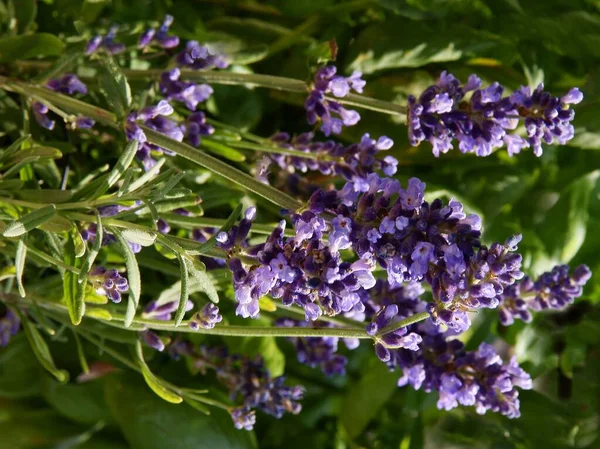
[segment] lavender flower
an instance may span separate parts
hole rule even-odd
[[[86,47],[85,54],[88,55],[95,53],[98,49],[102,48],[112,54],[118,54],[123,52],[126,48],[124,44],[115,42],[116,33],[118,32],[118,26],[114,24],[109,30],[105,36],[98,35],[94,37],[88,42]]]
[[[318,156],[314,158],[305,158],[287,155],[269,154],[268,157],[276,163],[281,169],[291,173],[298,171],[304,173],[308,171],[318,171],[325,175],[340,175],[349,180],[364,178],[369,174],[379,170],[390,176],[395,174],[398,162],[393,156],[387,156],[382,159],[376,157],[379,152],[389,150],[393,145],[393,140],[383,135],[376,140],[371,138],[369,134],[364,134],[359,143],[355,143],[348,146],[330,140],[323,142],[313,142],[314,133],[303,133],[292,138],[286,133],[277,133],[270,139],[282,148],[296,150]]]
[[[294,344],[298,361],[313,368],[319,367],[326,376],[340,375],[344,375],[346,366],[348,361],[346,357],[337,353],[338,349],[339,338],[335,337],[313,337],[295,338],[293,337],[288,339]],[[299,321],[286,318],[282,318],[277,320],[275,324],[280,327],[309,327],[308,323],[304,321]],[[344,339],[346,346],[350,349],[355,349],[358,345],[358,340],[350,339]],[[315,322],[314,327],[333,327],[332,323],[320,322]]]
[[[38,102],[33,102],[32,107],[33,113],[37,123],[44,128],[49,130],[53,130],[56,124],[56,122],[48,117],[49,109],[45,104]]]
[[[87,87],[76,75],[72,74],[66,74],[61,77],[56,79],[51,79],[46,83],[46,87],[56,92],[62,93],[68,95],[73,95],[77,93],[84,95],[88,93]]]
[[[276,418],[280,418],[286,413],[298,414],[301,409],[300,401],[303,396],[304,389],[300,386],[289,387],[284,384],[285,380],[283,376],[273,378],[264,364],[264,360],[259,356],[252,358],[228,354],[225,348],[219,347],[210,349],[203,346],[196,349],[187,342],[179,342],[175,341],[169,349],[176,358],[183,356],[189,358],[194,369],[204,374],[209,369],[215,370],[218,379],[229,390],[231,401],[241,400],[242,405],[231,409],[231,415],[235,425],[239,429],[251,430],[256,420],[254,410],[258,409]]]
[[[172,114],[174,110],[167,100],[161,100],[157,105],[146,107],[139,111],[128,115],[126,129],[126,136],[128,140],[137,140],[139,145],[136,157],[141,161],[147,171],[151,167],[157,162],[152,157],[152,152],[168,154],[173,154],[165,149],[147,142],[146,136],[138,124],[140,120],[144,125],[175,140],[182,142],[184,135],[181,126],[165,117]]]
[[[115,303],[119,303],[121,300],[121,294],[129,290],[127,279],[123,277],[114,269],[107,269],[98,265],[90,271],[88,275],[88,279],[96,289],[97,293],[105,295]]]
[[[66,74],[61,77],[49,80],[45,86],[49,89],[67,95],[71,95],[80,94],[84,95],[88,92],[87,87],[75,74]],[[53,130],[55,126],[55,121],[50,119],[47,115],[50,109],[44,104],[39,102],[34,102],[32,106],[34,117],[39,125],[49,130]],[[94,125],[94,121],[86,117],[78,117],[69,125],[74,128],[89,129]]]
[[[542,153],[542,141],[548,144],[558,143],[564,144],[574,136],[574,129],[570,122],[574,119],[574,111],[570,109],[570,105],[579,103],[584,97],[577,88],[572,89],[568,94],[560,98],[543,91],[542,83],[533,92],[527,87],[522,87],[508,97],[502,97],[504,88],[497,83],[481,89],[481,80],[475,75],[470,76],[467,84],[463,85],[453,75],[443,72],[435,85],[429,87],[417,99],[413,96],[408,97],[407,118],[410,143],[415,146],[427,139],[433,146],[433,152],[436,157],[452,149],[454,138],[458,141],[460,151],[464,153],[474,153],[479,156],[489,156],[494,149],[506,146],[510,155],[518,153],[525,148],[532,147],[535,155],[539,157]],[[517,128],[519,120],[524,120],[527,138],[507,133]],[[469,99],[465,100],[466,94],[472,92]]]
[[[192,318],[189,323],[190,328],[197,330],[200,328],[206,329],[210,329],[214,328],[216,324],[222,321],[223,317],[219,313],[219,308],[212,303],[207,303],[201,311],[196,313]]]
[[[213,90],[208,84],[195,84],[191,82],[186,82],[179,79],[181,74],[179,68],[175,68],[165,72],[161,75],[160,88],[160,92],[168,101],[176,101],[184,103],[188,109],[194,111],[199,103],[206,101],[213,94]]]
[[[565,265],[555,266],[550,272],[544,273],[535,281],[527,277],[505,289],[500,298],[499,314],[501,323],[505,326],[513,324],[515,317],[529,323],[532,319],[532,311],[537,311],[545,309],[563,309],[581,295],[583,291],[583,287],[591,277],[591,272],[586,265],[581,265],[574,270],[572,274],[569,274],[569,267]]]
[[[186,138],[192,146],[197,147],[200,145],[202,136],[212,135],[214,132],[214,127],[211,125],[206,123],[206,118],[204,113],[200,111],[197,111],[188,116],[185,123],[182,127]]]
[[[160,47],[164,49],[168,49],[176,47],[179,45],[179,37],[167,34],[170,27],[174,19],[172,15],[166,15],[161,25],[158,29],[151,28],[145,31],[140,37],[138,45],[139,48],[145,48],[155,42]]]
[[[325,98],[328,93],[338,98],[346,97],[352,89],[361,94],[366,81],[361,79],[361,72],[355,72],[349,77],[345,78],[340,76],[336,76],[336,67],[332,65],[328,65],[318,70],[314,77],[313,87],[308,96],[305,102],[305,107],[307,115],[307,120],[310,125],[315,124],[319,119],[321,122],[321,131],[328,137],[331,133],[340,134],[342,130],[343,126],[353,126],[360,120],[360,116],[357,111],[345,109],[339,102]]]
[[[173,300],[159,303],[158,300],[152,301],[146,305],[142,313],[142,317],[147,319],[151,319],[163,321],[170,321],[172,318],[172,314],[177,310],[178,306],[178,298],[177,300]],[[185,312],[187,312],[193,309],[194,305],[192,301],[188,300],[186,304]]]
[[[160,352],[164,351],[165,347],[164,343],[157,334],[149,330],[140,332],[140,336],[141,336],[145,344],[154,349]]]
[[[7,346],[12,336],[16,335],[19,331],[20,327],[20,318],[10,309],[4,306],[4,311],[0,313],[0,347]]]
[[[208,46],[199,44],[197,41],[188,41],[185,49],[177,55],[176,60],[179,66],[185,67],[197,70],[207,70],[215,68],[223,69],[228,67],[229,64],[224,55],[220,53],[215,49]]]

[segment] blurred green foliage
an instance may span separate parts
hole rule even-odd
[[[502,240],[510,233],[523,232],[521,248],[527,273],[536,275],[559,263],[588,264],[593,272],[600,273],[600,2],[593,0],[349,0],[274,0],[261,2],[249,0],[5,0],[0,3],[0,62],[9,68],[15,59],[51,58],[62,54],[70,36],[77,36],[74,20],[99,29],[118,22],[126,29],[125,39],[168,12],[176,18],[172,31],[186,39],[220,43],[237,57],[235,69],[306,79],[314,65],[331,57],[331,47],[338,47],[336,63],[342,71],[361,70],[366,75],[368,96],[401,103],[430,84],[445,69],[463,79],[475,71],[487,82],[498,81],[510,88],[543,82],[550,91],[561,94],[573,85],[581,87],[586,99],[576,109],[576,137],[569,146],[547,147],[541,159],[527,153],[511,158],[501,151],[483,160],[454,151],[435,160],[426,144],[416,150],[408,145],[405,125],[398,119],[364,111],[360,124],[345,131],[341,138],[352,142],[365,132],[392,137],[396,143],[392,152],[400,160],[399,179],[417,176],[427,182],[430,191],[456,197],[483,215],[487,240]],[[513,421],[491,414],[480,417],[472,410],[437,411],[432,395],[394,387],[396,379],[371,358],[371,348],[362,347],[352,355],[347,378],[327,378],[300,364],[286,341],[231,341],[231,348],[250,354],[263,353],[273,368],[308,387],[302,415],[275,420],[261,415],[254,435],[234,431],[228,420],[217,413],[208,418],[187,405],[172,406],[152,395],[141,381],[119,373],[85,385],[60,386],[39,368],[22,335],[0,353],[0,448],[218,448],[456,448],[533,449],[596,448],[600,446],[600,276],[594,276],[579,301],[563,313],[540,313],[531,326],[499,327],[493,311],[479,314],[467,339],[468,346],[496,340],[512,349],[536,379],[536,391],[521,393],[522,418]],[[286,93],[217,85],[209,109],[221,121],[266,136],[277,130],[306,131],[301,97]],[[0,97],[0,125],[5,139],[14,136],[21,124],[20,105],[4,95]],[[244,200],[239,192],[222,195],[221,186],[214,183],[201,192],[205,211],[217,210]],[[66,333],[50,345],[58,365],[77,375],[79,369],[66,347],[75,344]],[[74,140],[54,145],[71,158],[73,167],[107,162],[100,146],[92,161],[74,155],[76,147],[90,144]],[[168,378],[192,382],[184,366],[176,365],[161,374]],[[145,284],[163,291],[166,280],[142,275]],[[144,59],[130,58],[130,68],[144,68]],[[150,256],[142,256],[139,265],[150,264],[155,263]],[[265,206],[260,213],[278,212]],[[166,270],[167,283],[175,280]]]

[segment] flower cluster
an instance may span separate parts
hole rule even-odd
[[[163,321],[170,321],[172,318],[172,314],[178,309],[178,298],[177,300],[163,301],[160,302],[156,300],[149,302],[144,308],[142,315],[143,318]],[[188,300],[186,304],[185,312],[189,311],[193,309],[194,305],[192,301]]]
[[[167,34],[174,19],[172,15],[166,15],[162,23],[158,29],[151,28],[145,31],[140,37],[138,44],[138,48],[145,48],[154,43],[164,49],[170,49],[179,46],[179,37]]]
[[[207,303],[202,310],[196,313],[191,319],[189,323],[190,328],[196,330],[200,328],[207,329],[211,329],[215,327],[215,325],[222,321],[223,317],[219,314],[219,308],[215,304],[211,303]]]
[[[179,66],[197,70],[208,70],[214,68],[224,69],[228,67],[229,63],[224,55],[213,48],[206,45],[202,45],[196,41],[188,41],[184,50],[179,53],[176,58],[176,61]]]
[[[591,276],[591,270],[585,265],[580,265],[570,275],[568,265],[555,266],[550,272],[543,273],[535,282],[530,277],[525,277],[520,281],[507,288],[500,297],[499,315],[501,323],[506,326],[513,324],[515,317],[529,323],[532,319],[532,312],[547,309],[563,309],[582,294],[584,286]]]
[[[357,178],[364,178],[375,171],[381,171],[388,176],[395,174],[398,162],[393,156],[388,155],[381,159],[376,157],[379,152],[390,149],[393,145],[393,140],[383,135],[376,140],[371,138],[368,133],[363,135],[360,142],[346,146],[340,143],[330,140],[323,142],[313,141],[314,134],[310,132],[301,134],[293,137],[286,133],[280,132],[271,137],[271,140],[281,148],[299,151],[313,155],[313,158],[306,158],[281,154],[269,154],[269,158],[277,164],[279,168],[290,173],[313,171],[318,171],[325,175],[340,175],[349,180]]]
[[[127,48],[124,44],[115,42],[116,35],[119,28],[116,24],[109,29],[105,36],[99,35],[95,36],[89,40],[86,46],[85,54],[88,55],[92,54],[96,52],[101,48],[112,54],[118,54],[123,52]]]
[[[116,303],[120,302],[123,293],[128,291],[128,282],[126,278],[120,275],[118,271],[114,269],[107,269],[101,266],[96,266],[88,273],[88,281],[91,282],[98,294],[106,295],[111,300]]]
[[[75,74],[66,74],[61,77],[49,80],[45,86],[49,89],[67,95],[72,95],[79,94],[84,95],[88,92],[87,87]],[[32,106],[34,117],[39,125],[49,130],[53,130],[55,126],[55,121],[48,117],[49,109],[46,104],[39,102],[34,102]],[[94,125],[94,121],[87,117],[76,117],[71,124],[74,128],[85,129],[89,129]]]
[[[337,70],[335,66],[329,65],[319,69],[314,76],[313,86],[304,104],[306,111],[308,123],[312,125],[321,120],[321,130],[327,137],[331,134],[340,134],[342,130],[343,126],[349,127],[357,124],[360,119],[358,111],[345,109],[339,102],[327,98],[326,95],[331,94],[337,98],[341,98],[345,97],[353,90],[358,93],[362,93],[366,82],[361,78],[363,73],[355,72],[349,77],[345,77],[336,75]]]
[[[312,195],[309,208],[314,213],[327,212],[334,215],[328,237],[330,246],[342,249],[351,248],[361,257],[372,255],[387,272],[390,287],[398,286],[407,281],[427,282],[432,288],[434,300],[429,306],[429,311],[437,323],[443,323],[461,332],[471,324],[465,311],[482,307],[496,307],[504,288],[524,275],[520,270],[521,256],[513,253],[521,236],[511,238],[504,245],[495,244],[488,248],[480,244],[481,220],[475,215],[466,215],[460,202],[452,199],[446,206],[439,198],[431,203],[424,201],[425,184],[416,178],[410,178],[406,189],[401,188],[399,181],[371,174],[364,180],[349,182],[338,192],[317,191]]]
[[[130,206],[125,206],[117,204],[98,207],[98,211],[101,217],[111,217],[121,212],[130,210],[140,205],[140,202],[136,201],[134,205]],[[96,241],[98,228],[96,223],[91,223],[81,228],[80,233],[83,240],[92,244]],[[103,229],[101,246],[106,246],[116,242],[116,237],[111,233],[104,229]],[[139,243],[131,242],[127,242],[132,251],[137,254],[141,251],[142,247]]]
[[[236,355],[230,355],[223,347],[211,348],[203,347],[195,348],[189,342],[181,341],[176,341],[171,344],[169,349],[172,355],[177,358],[182,356],[190,358],[193,368],[205,375],[208,368],[215,371],[218,379],[229,391],[232,400],[242,400],[242,405],[231,410],[231,415],[235,425],[239,429],[252,430],[256,418],[254,410],[258,409],[279,419],[286,413],[299,414],[302,405],[298,402],[302,399],[304,390],[301,386],[290,387],[285,385],[285,377],[281,376],[273,378],[266,367],[262,358],[258,356],[253,358]]]
[[[10,341],[11,337],[15,335],[19,332],[20,326],[20,320],[18,316],[9,308],[3,306],[4,310],[0,314],[0,347],[6,346]]]
[[[368,252],[353,262],[343,260],[338,250],[349,247],[337,242],[327,244],[323,237],[328,228],[325,220],[309,210],[294,217],[296,237],[284,238],[285,220],[279,223],[265,243],[244,249],[245,254],[256,261],[256,265],[246,266],[235,253],[242,250],[239,246],[245,239],[249,231],[255,212],[251,209],[237,227],[233,227],[227,234],[217,236],[220,246],[232,255],[229,261],[229,267],[232,272],[237,306],[236,313],[244,317],[256,317],[259,311],[258,299],[267,294],[279,299],[287,306],[295,304],[304,309],[306,320],[314,321],[324,313],[330,315],[362,310],[360,290],[370,288],[376,283],[372,273],[375,266],[373,258]]]
[[[570,105],[579,103],[583,97],[582,93],[576,88],[571,89],[564,97],[555,97],[545,91],[542,83],[533,91],[528,87],[522,87],[507,97],[502,97],[504,88],[496,82],[483,89],[481,80],[475,75],[470,76],[467,83],[463,84],[451,74],[443,72],[435,85],[429,87],[417,98],[410,96],[408,100],[407,115],[410,143],[415,146],[425,140],[429,141],[433,146],[433,152],[436,157],[454,148],[452,140],[457,139],[460,151],[464,153],[474,153],[479,156],[489,156],[494,149],[506,146],[510,156],[519,152],[523,149],[531,147],[536,157],[542,154],[542,142],[548,144],[557,143],[564,144],[574,136],[574,129],[571,123],[575,115]],[[509,133],[517,128],[520,120],[524,121],[526,134],[525,138],[516,133]]]
[[[180,80],[181,73],[178,67],[165,72],[161,75],[160,86],[160,92],[167,100],[181,102],[190,110],[195,111],[198,104],[207,100],[213,94],[213,90],[208,84],[196,84]]]
[[[338,349],[339,337],[293,337],[288,339],[294,344],[298,361],[313,368],[319,367],[326,376],[339,375],[344,375],[346,366],[348,361],[346,357],[337,353]],[[280,327],[308,327],[310,324],[305,321],[300,321],[287,318],[282,318],[277,320],[275,324]],[[359,339],[347,338],[343,340],[346,347],[352,350],[359,346]],[[334,327],[331,323],[318,321],[311,326],[321,328]]]

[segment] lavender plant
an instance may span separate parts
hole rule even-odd
[[[500,158],[499,149],[526,159],[525,149],[541,158],[544,146],[565,145],[575,137],[574,108],[584,97],[576,86],[557,97],[539,85],[517,87],[507,96],[498,81],[487,84],[472,73],[465,85],[445,70],[434,85],[408,96],[405,105],[371,98],[361,71],[345,71],[331,60],[313,66],[308,82],[247,72],[236,61],[240,56],[222,44],[189,40],[168,14],[158,26],[147,25],[141,33],[112,24],[104,33],[79,27],[84,37],[67,63],[61,58],[30,67],[18,60],[0,76],[3,98],[22,102],[23,127],[10,133],[11,142],[0,154],[0,248],[5,258],[0,315],[0,345],[13,345],[21,328],[42,366],[59,381],[68,382],[68,376],[47,346],[67,329],[73,333],[81,366],[68,371],[89,378],[106,376],[106,372],[87,363],[106,356],[112,365],[138,372],[152,392],[173,405],[184,402],[201,413],[215,408],[227,411],[235,428],[250,431],[267,415],[276,418],[300,413],[315,387],[301,366],[287,376],[266,345],[283,346],[299,361],[334,382],[352,369],[353,356],[376,360],[393,373],[395,385],[435,394],[437,408],[445,411],[464,406],[513,418],[521,416],[519,393],[534,388],[534,381],[513,351],[490,341],[470,340],[496,308],[502,327],[520,320],[528,323],[547,309],[564,310],[582,295],[592,272],[584,263],[571,271],[562,263],[541,275],[518,249],[534,236],[512,229],[496,241],[483,232],[485,220],[462,201],[436,187],[436,176],[413,174],[405,149],[395,147],[393,139],[362,127],[356,108],[406,118],[406,140],[415,147],[427,140],[437,158],[457,145],[467,165],[475,156],[490,157],[489,171]],[[271,126],[264,138],[231,123],[219,111],[220,87],[233,84],[286,91],[303,99],[305,122],[290,130]],[[186,381],[162,372],[161,365],[187,365]],[[132,61],[148,60],[148,70],[136,69]]]

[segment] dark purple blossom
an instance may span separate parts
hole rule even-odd
[[[166,15],[161,25],[158,29],[151,28],[145,31],[140,37],[138,45],[139,48],[145,48],[153,43],[164,49],[168,49],[176,47],[179,45],[179,37],[167,34],[174,19],[172,15]]]
[[[66,74],[61,77],[49,80],[45,86],[49,89],[67,95],[71,95],[80,94],[84,95],[88,92],[87,87],[75,74]],[[40,102],[34,102],[32,106],[34,117],[39,125],[49,130],[53,130],[56,122],[48,117],[49,110],[48,106]],[[94,125],[94,121],[89,118],[80,116],[75,118],[69,125],[73,128],[88,129]]]
[[[184,50],[177,55],[176,60],[179,66],[197,70],[208,70],[214,68],[222,69],[227,68],[229,64],[225,56],[217,50],[217,49],[207,45],[202,45],[195,41],[188,41]]]
[[[532,319],[532,311],[550,309],[561,310],[571,303],[582,294],[584,286],[591,277],[591,270],[585,265],[580,265],[569,275],[569,267],[565,265],[555,266],[550,272],[543,273],[535,282],[530,277],[525,277],[520,281],[506,288],[500,298],[499,314],[501,323],[506,326],[513,324],[515,318],[529,323]]]
[[[49,109],[46,105],[40,102],[33,102],[32,107],[33,113],[37,123],[44,128],[49,130],[53,130],[56,124],[56,122],[48,117]]]
[[[160,352],[164,351],[165,347],[165,344],[157,334],[149,330],[140,332],[140,336],[141,336],[145,344],[154,349]]]
[[[20,328],[20,320],[18,316],[14,311],[7,307],[3,307],[4,309],[0,314],[0,347],[3,347],[7,345],[12,337],[18,333]]]
[[[46,84],[46,87],[56,92],[62,93],[68,95],[73,95],[77,93],[84,95],[88,93],[87,87],[76,75],[72,74],[66,74],[61,77],[49,80]]]
[[[206,101],[213,94],[213,90],[208,84],[197,84],[180,80],[180,71],[177,67],[165,72],[161,75],[160,88],[160,92],[168,101],[176,101],[184,103],[187,108],[194,111],[199,103]]]
[[[97,293],[107,296],[112,302],[119,303],[121,300],[121,294],[129,290],[128,283],[126,278],[120,275],[118,271],[114,269],[107,269],[98,265],[88,273],[88,279],[96,289]]]
[[[178,309],[178,299],[174,300],[164,301],[159,302],[158,300],[152,301],[146,305],[142,313],[143,318],[165,321],[170,321],[172,318],[172,314]],[[188,300],[186,304],[185,312],[189,311],[193,309],[194,305],[192,301]]]
[[[223,317],[219,314],[219,308],[215,304],[211,303],[207,303],[202,310],[196,313],[191,319],[189,323],[190,328],[196,330],[200,328],[207,329],[211,329],[215,327],[215,325],[222,321]]]
[[[102,48],[112,54],[118,54],[123,52],[127,48],[124,44],[115,42],[116,33],[118,32],[118,26],[114,24],[109,30],[105,36],[99,35],[94,37],[88,41],[85,52],[86,56],[95,53],[98,49]]]
[[[214,127],[211,125],[206,123],[206,119],[205,114],[201,111],[197,111],[188,116],[185,122],[182,126],[186,138],[192,146],[197,147],[200,145],[202,137],[214,134]]]
[[[410,96],[408,100],[407,115],[410,143],[415,146],[427,139],[433,146],[433,152],[436,157],[454,148],[453,140],[457,140],[460,151],[464,153],[474,153],[479,156],[489,156],[494,149],[506,146],[510,156],[532,146],[535,156],[542,155],[542,142],[549,144],[557,143],[564,144],[574,136],[574,130],[571,122],[575,115],[569,105],[579,103],[584,97],[576,87],[560,99],[544,91],[541,83],[533,92],[527,87],[522,87],[507,97],[502,97],[504,88],[496,82],[485,88],[481,88],[481,80],[475,75],[470,76],[467,84],[463,85],[453,75],[443,72],[435,85],[429,87],[417,98]],[[516,129],[520,120],[524,121],[526,137],[510,132]]]
[[[361,72],[355,72],[349,77],[345,78],[336,74],[337,68],[331,64],[318,70],[314,77],[313,86],[305,102],[305,107],[307,115],[307,121],[311,125],[321,121],[321,130],[327,137],[331,134],[340,134],[342,130],[343,126],[354,126],[360,119],[359,113],[354,110],[345,109],[339,102],[326,97],[327,94],[331,94],[335,97],[342,98],[348,95],[351,89],[361,94],[366,83],[361,78]]]

